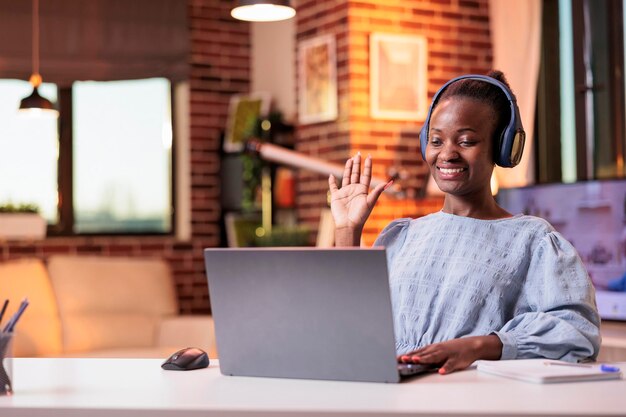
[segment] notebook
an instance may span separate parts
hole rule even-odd
[[[562,361],[542,359],[522,359],[518,360],[488,361],[477,361],[477,371],[504,377],[535,383],[547,383],[568,382],[589,381],[613,379],[621,379],[622,375],[620,368],[614,365],[587,363],[576,364]]]
[[[404,366],[397,363],[385,248],[342,248],[324,249],[312,248],[205,248],[205,262],[221,372],[226,375],[380,382],[400,382],[400,372],[407,375],[426,372],[432,368],[419,365]]]

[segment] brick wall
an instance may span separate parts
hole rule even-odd
[[[348,55],[348,19],[349,3],[343,0],[328,0],[324,1],[306,0],[301,0],[297,2],[296,46],[303,40],[330,33],[335,35],[337,64],[338,112],[337,122],[320,123],[298,126],[296,133],[296,150],[312,156],[322,158],[329,161],[345,161],[345,157],[351,153],[349,114],[348,103],[345,99],[349,97],[350,93]],[[327,177],[299,169],[297,185],[297,201],[298,217],[301,222],[309,225],[312,230],[316,230],[318,225],[320,209],[327,206]]]
[[[386,178],[389,166],[402,166],[420,181],[426,173],[419,155],[417,132],[421,123],[373,120],[369,116],[369,33],[374,32],[421,34],[427,36],[429,55],[429,96],[446,80],[464,72],[485,73],[491,66],[491,48],[488,31],[487,0],[349,0],[300,0],[298,4],[297,41],[332,32],[337,43],[337,68],[339,95],[339,115],[337,121],[300,126],[297,132],[297,149],[311,155],[342,163],[355,152],[371,153],[377,163],[374,174]],[[220,134],[224,127],[229,98],[232,94],[248,92],[250,76],[249,61],[250,51],[249,24],[235,21],[229,14],[232,2],[228,0],[189,0],[191,56],[191,104],[191,177],[192,239],[188,242],[178,242],[169,237],[57,237],[38,242],[0,242],[0,260],[28,257],[45,258],[52,254],[89,254],[164,257],[174,272],[182,313],[197,313],[209,311],[202,253],[204,247],[218,246],[220,241],[219,170]],[[364,241],[369,245],[383,226],[393,218],[422,215],[440,208],[441,200],[392,199],[383,196],[366,226]],[[326,206],[327,178],[300,171],[298,189],[298,213],[301,220],[316,229],[320,209]]]
[[[424,35],[428,42],[428,87],[429,99],[446,80],[463,73],[486,73],[492,66],[487,0],[330,0],[326,1],[300,0],[298,6],[297,38],[299,42],[319,35],[331,33],[335,35],[337,44],[337,67],[339,99],[339,115],[335,122],[299,126],[297,150],[341,163],[359,150],[364,154],[371,153],[375,161],[374,175],[387,178],[391,167],[405,169],[420,195],[427,173],[427,167],[422,162],[419,148],[418,131],[423,121],[414,122],[371,119],[369,112],[369,36],[372,32]],[[399,217],[417,217],[439,209],[442,203],[441,199],[395,199],[382,195],[364,230],[364,243],[370,245],[380,231],[391,219]],[[319,209],[326,206],[327,179],[315,174],[299,173],[298,206],[300,219],[315,229],[319,218]]]
[[[219,166],[220,133],[224,128],[229,99],[232,94],[248,92],[250,75],[249,64],[250,49],[249,24],[233,20],[230,16],[231,0],[189,0],[191,56],[190,61],[190,123],[192,239],[188,242],[179,242],[170,237],[52,237],[40,242],[0,242],[0,261],[25,257],[45,259],[52,254],[90,254],[107,256],[118,255],[138,257],[161,257],[167,260],[174,274],[182,313],[202,313],[210,310],[205,277],[202,248],[220,245]]]

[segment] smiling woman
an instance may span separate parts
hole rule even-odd
[[[398,358],[402,362],[438,365],[442,374],[465,368],[478,359],[510,359],[540,357],[576,361],[596,358],[599,347],[599,320],[590,279],[575,249],[545,220],[532,216],[510,214],[496,203],[490,191],[490,180],[495,164],[507,167],[515,166],[520,159],[524,136],[515,99],[501,72],[492,72],[488,77],[477,75],[462,76],[447,83],[436,93],[420,136],[422,154],[445,197],[443,211],[420,218],[395,220],[383,230],[373,245],[386,247],[390,273],[390,282]],[[341,187],[330,176],[331,207],[336,227],[336,246],[358,245],[363,227],[384,187],[380,184],[368,195],[373,161],[369,155],[362,166],[360,154],[346,161]]]
[[[482,122],[494,120],[493,111],[490,105],[473,99],[444,100],[433,113],[430,129],[431,134],[426,153],[426,160],[430,168],[432,175],[438,186],[443,192],[455,195],[461,195],[470,193],[491,195],[490,180],[493,167],[493,150],[490,141],[495,127],[493,122],[489,123]]]

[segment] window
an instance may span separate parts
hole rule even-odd
[[[17,111],[21,99],[32,93],[32,87],[28,82],[15,80],[0,80],[0,179],[0,204],[35,204],[50,224],[58,223],[57,194],[58,127],[56,118],[42,115],[33,118],[27,113],[21,113]],[[56,85],[44,84],[40,88],[40,93],[53,102],[57,100]]]
[[[538,99],[537,138],[537,177],[540,182],[573,182],[579,180],[617,178],[626,177],[624,162],[626,154],[626,137],[624,123],[625,110],[624,55],[624,17],[622,0],[609,0],[598,2],[583,0],[543,0],[543,46]]]
[[[0,127],[1,176],[13,179],[0,184],[0,200],[38,204],[49,223],[51,234],[98,234],[173,233],[172,126],[171,84],[161,77],[141,80],[100,82],[75,82],[71,88],[59,90],[60,115],[58,125],[72,128],[62,129],[60,143],[56,120],[43,120],[8,123],[10,130]],[[25,81],[1,80],[0,85],[0,117],[19,120],[16,110],[20,99],[29,93],[30,87]],[[48,98],[57,100],[54,86],[42,93]],[[28,135],[27,140],[18,139]],[[65,144],[59,149],[59,143]]]
[[[136,231],[168,232],[171,228],[171,162],[172,134],[170,92],[170,83],[163,79],[147,79],[149,80],[106,82],[74,82],[72,94],[73,111],[74,201],[75,232],[103,232]]]

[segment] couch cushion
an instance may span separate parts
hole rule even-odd
[[[62,347],[60,322],[55,298],[46,269],[40,260],[32,259],[25,259],[0,263],[0,299],[2,304],[7,297],[10,303],[3,320],[2,327],[6,324],[11,316],[17,309],[24,298],[28,298],[30,304],[24,313],[15,329],[16,334],[13,347],[13,355],[23,357],[60,354]]]
[[[58,307],[63,329],[63,346],[66,353],[100,349],[146,347],[155,345],[158,324],[162,316],[176,314],[178,309],[174,285],[168,266],[163,260],[121,257],[55,255],[49,258],[48,269],[53,287],[58,301]]]
[[[179,345],[178,347],[155,347],[133,348],[119,348],[107,349],[84,352],[73,352],[62,354],[61,357],[72,358],[143,358],[141,359],[150,358],[154,359],[156,358],[165,360],[168,357],[175,352],[181,349]],[[209,358],[212,360],[215,358],[211,357]]]
[[[121,313],[111,313],[83,312],[79,314],[68,314],[63,320],[64,349],[65,353],[85,352],[106,349],[134,347],[147,348],[155,345],[155,335],[158,335],[159,321],[157,317],[146,314],[125,312]]]

